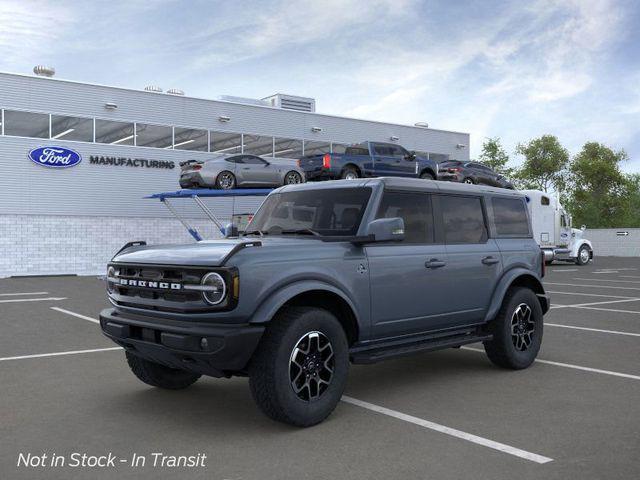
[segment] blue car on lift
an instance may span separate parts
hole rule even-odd
[[[354,179],[368,177],[408,177],[428,179],[438,179],[438,164],[434,161],[407,150],[398,144],[377,142],[365,142],[360,144],[352,145],[346,148],[345,153],[328,153],[305,156],[298,160],[298,164],[304,171],[307,181],[339,179]]]

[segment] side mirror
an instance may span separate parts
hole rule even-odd
[[[228,238],[237,237],[239,236],[238,228],[237,225],[236,225],[232,223],[228,223],[224,228],[224,238]]]
[[[587,225],[582,225],[580,229],[583,231],[585,231],[587,227],[585,226]]]
[[[406,155],[404,156],[405,160],[411,161],[415,160],[416,156],[416,152],[415,151],[411,151]]]
[[[405,237],[404,232],[404,222],[402,218],[398,217],[392,218],[382,218],[371,221],[367,226],[365,236],[370,236],[374,242],[403,241]]]

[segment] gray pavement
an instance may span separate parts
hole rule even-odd
[[[525,371],[507,371],[493,367],[477,345],[351,368],[346,395],[384,410],[385,414],[343,402],[326,422],[310,429],[298,429],[274,423],[262,415],[251,400],[246,378],[204,379],[182,392],[161,391],[142,384],[129,372],[120,350],[102,350],[116,346],[102,336],[96,323],[51,308],[54,307],[94,319],[106,305],[103,282],[93,277],[0,279],[0,478],[208,478],[212,479],[419,478],[563,479],[640,478],[640,259],[599,258],[587,267],[560,264],[549,267],[545,282],[554,306],[547,316],[540,361]],[[19,453],[70,455],[75,452],[97,455],[112,453],[130,461],[112,467],[17,467]],[[207,454],[206,467],[152,467],[152,452],[174,455]],[[131,467],[130,458],[134,453],[148,457],[145,467]],[[541,463],[518,456],[516,451],[549,458],[551,462]],[[30,356],[84,350],[99,350],[85,353],[35,357]],[[491,441],[507,445],[506,451],[494,448]]]

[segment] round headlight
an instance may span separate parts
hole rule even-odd
[[[224,300],[226,293],[226,286],[224,280],[220,274],[212,272],[205,275],[202,280],[201,283],[203,287],[207,287],[207,290],[203,291],[202,294],[204,299],[208,304],[215,305],[219,304]]]
[[[114,267],[113,266],[109,266],[107,272],[107,277],[106,282],[107,286],[107,290],[109,293],[113,293],[114,289],[112,281],[109,279],[115,277],[116,273],[116,271]]]

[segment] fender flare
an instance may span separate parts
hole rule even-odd
[[[426,166],[420,170],[419,175],[420,177],[423,173],[427,172],[431,174],[436,181],[437,179],[437,175],[431,166]]]
[[[256,324],[263,324],[269,322],[281,307],[287,302],[296,296],[303,293],[311,291],[325,291],[336,295],[346,302],[349,307],[352,311],[358,325],[361,327],[358,311],[349,297],[344,292],[332,285],[321,280],[309,279],[294,282],[276,290],[270,295],[265,298],[251,316],[249,323]]]
[[[497,314],[502,304],[507,291],[516,280],[521,279],[534,286],[534,291],[538,296],[544,313],[548,312],[549,302],[547,298],[540,278],[529,270],[522,267],[516,267],[504,273],[495,289],[485,317],[485,322],[491,321]]]
[[[576,258],[578,254],[579,249],[584,245],[586,245],[593,253],[593,248],[591,243],[589,240],[585,239],[581,239],[573,245],[571,252],[571,257]]]

